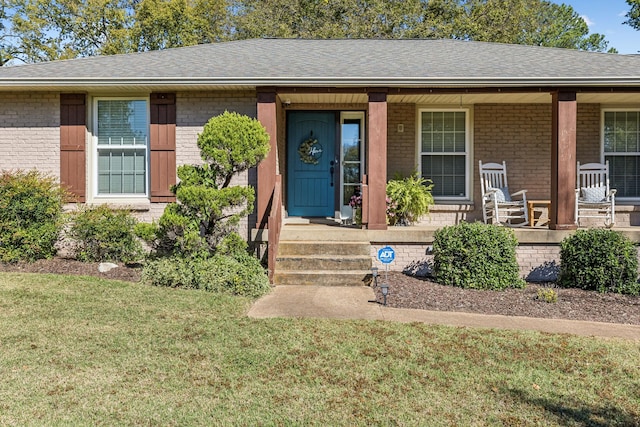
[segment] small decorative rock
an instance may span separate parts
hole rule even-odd
[[[118,265],[113,263],[100,263],[98,267],[98,271],[102,273],[105,273],[113,269],[118,267]]]

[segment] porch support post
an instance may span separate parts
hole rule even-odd
[[[571,230],[576,229],[575,218],[576,146],[577,108],[576,92],[568,91],[558,91],[552,93],[552,128],[551,173],[551,198],[550,229],[559,230]]]
[[[368,229],[379,230],[387,230],[386,215],[387,147],[387,90],[377,90],[368,93],[368,149],[367,153],[368,201]]]
[[[270,150],[266,158],[258,164],[257,171],[257,221],[256,228],[267,228],[270,209],[270,204],[275,187],[276,175],[277,139],[277,95],[274,88],[259,88],[257,94],[257,118],[265,128],[270,137]]]

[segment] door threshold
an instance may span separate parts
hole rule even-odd
[[[283,219],[283,224],[290,225],[304,225],[317,224],[338,226],[341,224],[340,220],[330,217],[288,217]]]

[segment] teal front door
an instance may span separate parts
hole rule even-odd
[[[288,166],[287,205],[289,216],[332,217],[336,214],[334,210],[335,200],[335,189],[340,187],[335,181],[335,177],[339,175],[338,165],[335,164],[335,149],[337,125],[336,114],[332,112],[311,112],[293,111],[288,113],[287,120],[287,162]]]

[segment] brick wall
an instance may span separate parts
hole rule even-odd
[[[35,93],[0,93],[0,169],[6,170],[15,169],[30,169],[37,168],[43,172],[58,178],[60,165],[60,137],[59,128],[60,114],[59,97],[58,93],[37,92]]]
[[[178,92],[176,103],[177,118],[176,135],[177,165],[201,163],[200,151],[197,146],[197,138],[207,121],[211,118],[227,111],[235,112],[256,118],[256,97],[254,92]]]
[[[516,249],[516,257],[520,270],[521,277],[531,281],[544,281],[555,280],[557,276],[560,257],[560,248],[558,244],[529,244],[527,245],[519,245]],[[396,259],[389,265],[389,271],[428,271],[428,266],[433,260],[433,255],[431,254],[432,242],[418,244],[414,243],[371,243],[371,250],[372,266],[384,271],[387,266],[377,261],[377,251],[381,248],[388,245],[394,248]]]
[[[394,104],[390,103],[388,106],[388,124],[387,173],[388,179],[393,179],[397,173],[403,176],[407,176],[414,172],[417,168],[416,146],[417,142],[416,135],[416,106],[413,104]],[[402,128],[401,131],[397,128],[400,124]]]
[[[600,151],[601,139],[600,135],[601,131],[601,108],[600,104],[578,104],[577,131],[577,145],[576,150],[577,160],[582,163],[601,162]]]
[[[546,199],[550,197],[551,153],[551,104],[484,104],[474,106],[474,155],[473,160],[474,200],[480,200],[480,192],[478,162],[480,159],[484,163],[506,161],[510,191],[528,189],[527,198],[536,199]]]

